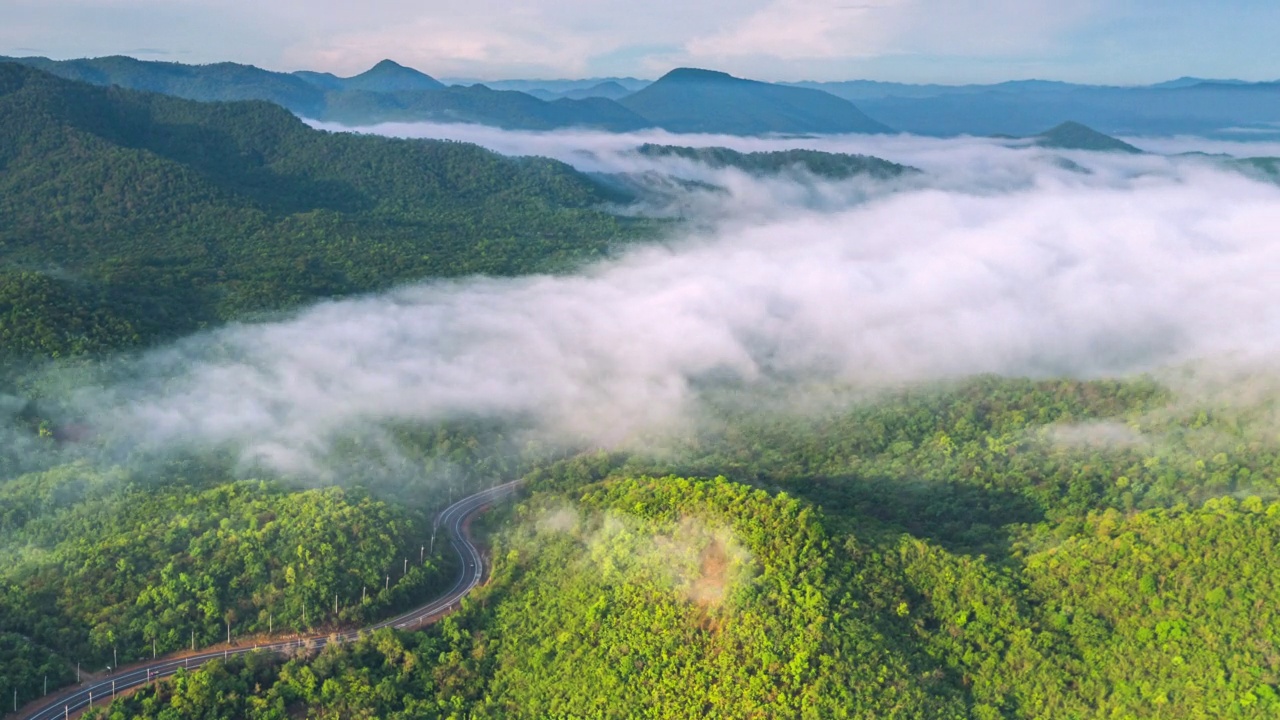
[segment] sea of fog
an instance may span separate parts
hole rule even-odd
[[[274,323],[232,325],[145,353],[126,381],[81,392],[77,401],[120,437],[152,447],[219,446],[287,472],[307,471],[333,440],[355,427],[459,417],[521,417],[550,438],[609,446],[680,421],[702,382],[754,384],[803,381],[872,388],[989,373],[1041,376],[1121,375],[1209,359],[1266,365],[1280,347],[1276,292],[1280,269],[1280,188],[1199,158],[1050,151],[992,140],[873,136],[763,139],[579,132],[527,133],[461,125],[380,125],[361,132],[470,141],[506,154],[551,156],[593,173],[666,173],[726,188],[690,205],[708,214],[671,237],[569,275],[434,281],[362,298],[321,303]],[[828,182],[795,172],[764,179],[674,158],[640,157],[633,149],[643,142],[725,146],[744,151],[804,148],[873,155],[924,171],[900,180]],[[1194,138],[1147,142],[1163,152],[1196,150]]]

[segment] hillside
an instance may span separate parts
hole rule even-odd
[[[235,63],[221,63],[206,65],[189,65],[171,62],[141,61],[123,55],[97,58],[55,61],[40,57],[8,58],[0,57],[0,62],[16,62],[68,79],[103,86],[116,86],[201,101],[265,100],[285,107],[300,115],[313,117],[322,113],[325,104],[323,91],[299,77]]]
[[[683,68],[672,71],[644,89],[621,99],[619,103],[662,128],[673,132],[748,135],[775,133],[869,133],[890,132],[888,127],[866,116],[851,103],[819,91],[739,79],[723,73],[705,70]]]
[[[461,122],[484,124],[510,129],[543,130],[571,127],[580,127],[622,132],[651,127],[650,122],[605,97],[577,100],[563,99],[547,102],[521,92],[492,90],[482,85],[452,86],[437,90],[385,92],[352,90],[326,93],[324,119],[348,125],[367,124],[373,122],[412,121]]]
[[[1082,124],[1068,121],[1030,138],[1035,145],[1046,148],[1072,150],[1084,150],[1106,152],[1117,152],[1140,155],[1143,151],[1132,145],[1094,130]]]
[[[909,392],[820,419],[765,412],[726,415],[723,431],[691,439],[688,453],[657,460],[617,453],[585,455],[529,474],[530,497],[495,526],[493,579],[460,615],[423,634],[383,634],[311,658],[238,660],[116,703],[127,716],[160,718],[167,709],[258,718],[292,715],[522,717],[625,715],[685,717],[1014,718],[1132,716],[1266,718],[1280,709],[1280,669],[1270,649],[1280,637],[1280,616],[1268,601],[1280,587],[1280,574],[1265,561],[1280,543],[1280,506],[1250,493],[1267,491],[1279,469],[1273,445],[1211,457],[1192,434],[1178,435],[1200,421],[1150,411],[1168,407],[1168,394],[1148,382],[983,380]],[[1108,420],[1131,423],[1142,436],[1184,439],[1144,459],[1150,445],[1070,445],[1053,440],[1072,427]],[[722,467],[744,482],[661,475],[661,466]],[[1217,407],[1206,431],[1237,434],[1261,429]],[[1225,491],[1243,496],[1203,499]]]
[[[7,356],[77,354],[148,342],[249,313],[289,307],[316,298],[367,291],[414,278],[482,273],[512,274],[557,268],[604,253],[626,231],[614,218],[593,209],[613,196],[568,166],[548,160],[506,158],[467,144],[331,134],[313,130],[279,107],[262,102],[209,104],[66,81],[13,63],[0,66],[0,228],[0,333]]]
[[[877,179],[887,179],[918,171],[912,168],[871,156],[834,153],[802,149],[778,151],[744,153],[721,147],[704,147],[700,148],[646,144],[637,149],[638,154],[651,158],[677,157],[700,163],[712,168],[735,168],[752,174],[773,175],[799,169],[821,179],[842,180],[858,176],[865,176]]]

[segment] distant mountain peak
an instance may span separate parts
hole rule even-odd
[[[741,80],[727,73],[719,71],[688,67],[674,69],[660,78],[657,82],[688,82],[692,81],[701,82],[741,82]]]
[[[673,70],[646,87],[619,100],[621,105],[668,131],[683,133],[718,133],[742,135],[870,132],[890,132],[889,128],[865,115],[850,102],[824,92],[739,78],[718,71],[687,67]]]
[[[444,85],[430,76],[415,69],[404,66],[390,59],[384,59],[365,72],[347,79],[345,83],[347,88],[383,92],[391,92],[411,90],[441,89]]]
[[[1073,121],[1066,121],[1032,138],[1036,145],[1049,148],[1120,152],[1138,154],[1143,152],[1139,148],[1093,129],[1081,123]]]

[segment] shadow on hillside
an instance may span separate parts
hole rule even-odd
[[[828,515],[846,516],[845,529],[858,532],[859,518],[871,518],[890,532],[901,531],[934,542],[952,552],[972,555],[983,554],[996,562],[1007,558],[1009,553],[1009,533],[1004,527],[1011,524],[1034,523],[1044,520],[1043,511],[1029,499],[1017,493],[958,483],[948,483],[899,478],[865,478],[846,476],[831,478],[816,478],[793,481],[786,486],[787,491],[821,506]]]
[[[233,194],[248,198],[268,212],[286,215],[324,209],[345,213],[357,213],[373,209],[374,202],[345,181],[312,178],[278,172],[269,166],[268,151],[247,145],[225,132],[198,125],[174,124],[161,124],[142,147],[196,170],[221,189]]]

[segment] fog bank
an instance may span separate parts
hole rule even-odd
[[[118,436],[150,447],[225,446],[284,471],[309,471],[337,436],[390,421],[430,422],[457,417],[517,417],[538,428],[545,438],[607,447],[681,422],[701,384],[813,381],[874,388],[985,373],[1087,376],[1130,373],[1205,359],[1269,360],[1280,346],[1280,314],[1275,309],[1275,278],[1280,277],[1280,188],[1204,165],[1159,158],[1070,154],[1080,169],[1064,169],[1060,155],[978,142],[887,138],[878,155],[926,168],[925,181],[862,194],[838,210],[775,203],[750,222],[731,222],[565,276],[431,282],[372,297],[319,304],[281,322],[227,327],[148,353],[136,366],[135,380],[83,395],[82,402]],[[986,173],[1011,181],[963,182]],[[768,204],[768,193],[760,192],[750,202]]]

